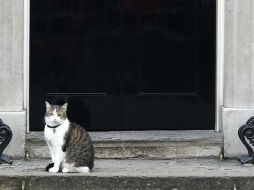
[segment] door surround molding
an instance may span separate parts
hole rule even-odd
[[[215,120],[216,118],[215,126],[215,130],[218,132],[222,130],[222,108],[224,104],[223,96],[224,86],[224,46],[225,26],[225,1],[223,0],[217,0],[216,15],[216,22],[217,20],[216,27],[216,77],[216,98],[215,102],[216,108],[216,115]]]
[[[30,77],[29,79],[30,62],[29,58],[30,54],[30,31],[30,0],[24,0],[24,43],[23,62],[24,66],[23,67],[24,92],[24,96],[23,105],[25,111],[26,109],[26,130],[28,134],[29,132],[29,88],[30,82],[29,84]]]

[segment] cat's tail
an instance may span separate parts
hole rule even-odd
[[[94,148],[92,143],[91,146],[91,154],[90,159],[88,165],[88,166],[90,170],[91,172],[94,166],[94,156],[95,158],[94,152]]]

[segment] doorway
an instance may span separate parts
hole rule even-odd
[[[216,26],[216,0],[196,0],[192,1],[184,0],[99,0],[76,1],[68,0],[31,0],[30,29],[30,130],[43,130],[43,118],[45,110],[44,100],[52,102],[69,101],[69,119],[81,124],[89,130],[174,130],[215,129],[215,78]]]

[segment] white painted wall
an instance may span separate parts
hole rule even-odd
[[[23,13],[23,1],[9,0],[0,0],[0,111],[23,111],[23,26]]]
[[[24,5],[22,0],[0,0],[0,116],[6,124],[10,126],[13,132],[13,138],[11,142],[6,151],[9,154],[14,156],[23,157],[25,150],[24,146],[25,142],[26,116],[24,108],[24,84],[23,61],[24,39]]]
[[[241,125],[244,124],[249,117],[254,115],[254,40],[254,0],[227,0],[225,3],[225,46],[224,53],[225,51],[224,80],[224,98],[223,119],[225,157],[234,157],[246,152],[246,151],[239,140],[237,131]]]

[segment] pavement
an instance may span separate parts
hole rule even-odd
[[[0,167],[0,190],[20,189],[24,190],[36,189],[59,189],[64,190],[73,189],[77,190],[81,189],[92,190],[129,190],[133,189],[138,190],[142,189],[149,190],[217,190],[254,190],[254,167],[251,165],[242,165],[236,160],[199,159],[183,159],[161,160],[135,159],[95,159],[95,167],[92,173],[88,174],[71,173],[67,174],[59,173],[50,173],[43,170],[49,161],[44,159],[32,159],[30,160],[15,160],[13,165],[2,164]]]

